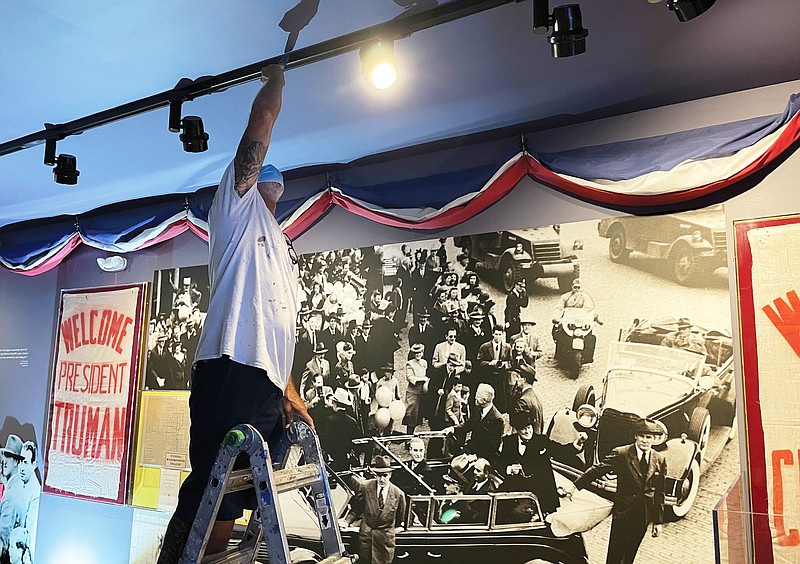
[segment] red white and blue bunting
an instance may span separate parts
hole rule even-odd
[[[534,156],[523,149],[497,166],[471,168],[427,177],[368,186],[352,186],[340,179],[307,198],[280,202],[276,213],[285,233],[295,240],[335,206],[384,225],[415,230],[442,230],[471,218],[506,196],[526,176],[579,198],[603,205],[636,208],[680,204],[704,197],[744,180],[796,149],[800,135],[800,94],[794,94],[782,114],[653,137]],[[55,267],[81,244],[114,253],[135,252],[169,239],[189,230],[207,241],[207,214],[214,188],[151,203],[148,199],[115,211],[93,212],[70,218],[59,218],[23,227],[8,226],[0,232],[0,264],[5,269],[27,275],[41,274]]]

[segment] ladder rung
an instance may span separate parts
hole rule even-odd
[[[352,564],[352,560],[350,556],[343,556],[333,555],[335,556],[330,556],[326,558],[319,562],[319,564]]]
[[[319,480],[321,476],[319,465],[314,464],[308,464],[300,466],[287,468],[279,470],[273,471],[274,482],[274,486],[278,493],[282,493],[288,491],[311,485]],[[229,493],[244,490],[253,487],[252,480],[252,469],[246,468],[244,469],[231,471],[224,493]]]
[[[206,556],[201,560],[201,564],[252,564],[251,554],[246,550],[244,550],[238,547],[231,547],[222,552]]]

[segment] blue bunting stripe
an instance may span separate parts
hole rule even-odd
[[[800,95],[793,95],[782,115],[764,117],[661,136],[533,156],[522,151],[495,169],[480,168],[460,170],[428,177],[356,188],[342,183],[301,200],[283,203],[278,212],[282,228],[293,240],[310,228],[335,205],[384,225],[419,230],[437,230],[452,227],[480,213],[511,191],[524,176],[602,205],[645,207],[687,202],[737,183],[795,149],[800,139]],[[10,226],[0,231],[0,265],[7,270],[32,276],[53,269],[81,243],[110,252],[127,253],[148,247],[190,230],[204,240],[208,239],[207,211],[213,191],[204,189],[190,195],[176,195],[175,200],[154,204],[148,203],[101,215],[94,214],[58,221],[17,230]]]

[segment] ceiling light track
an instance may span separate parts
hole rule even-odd
[[[342,54],[358,50],[378,39],[385,40],[399,39],[420,31],[508,4],[521,2],[526,0],[453,0],[432,9],[401,17],[293,51],[287,57],[280,55],[213,76],[203,76],[196,79],[181,79],[175,88],[61,124],[50,124],[43,130],[0,144],[0,156],[37,146],[51,139],[59,140],[101,126],[174,104],[192,100],[205,95],[223,91],[231,87],[259,79],[261,75],[261,68],[270,64],[279,64],[285,59],[286,70],[304,66],[332,58]]]

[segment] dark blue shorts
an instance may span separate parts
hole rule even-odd
[[[191,392],[189,402],[191,419],[189,456],[192,470],[180,489],[176,515],[186,523],[193,522],[211,473],[215,459],[225,434],[233,427],[246,422],[256,427],[270,445],[277,443],[282,436],[283,428],[282,390],[272,383],[264,370],[234,362],[227,357],[198,361],[192,367]],[[217,516],[217,520],[233,520],[241,517],[244,509],[256,509],[255,493],[251,490],[225,495]],[[237,466],[246,465],[246,460],[239,460]]]

